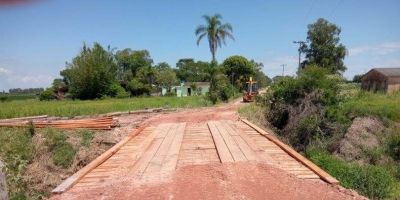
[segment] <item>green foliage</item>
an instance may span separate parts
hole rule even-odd
[[[224,74],[220,73],[216,74],[218,75],[215,75],[210,84],[210,87],[208,95],[208,99],[214,104],[218,102],[219,101],[227,102],[233,95],[232,85],[229,84],[229,80],[228,79]]]
[[[388,119],[393,121],[400,122],[400,93],[386,94],[375,93],[365,92],[361,92],[354,97],[344,102],[340,105],[339,110],[343,115],[351,117],[354,116],[372,116],[377,117],[384,120]]]
[[[4,102],[8,100],[8,97],[4,95],[5,96],[0,96],[0,102]]]
[[[324,19],[320,18],[315,23],[308,25],[307,40],[311,45],[301,49],[306,55],[306,59],[307,59],[303,65],[318,65],[318,66],[328,70],[331,73],[335,73],[344,72],[346,68],[343,61],[346,55],[346,50],[345,46],[341,44],[339,36],[341,32],[340,28],[334,24]]]
[[[66,168],[70,167],[74,159],[76,152],[76,151],[71,144],[64,142],[58,146],[57,145],[53,151],[53,154],[52,159],[54,164]]]
[[[177,62],[176,67],[176,75],[179,80],[189,82],[203,82],[210,81],[211,77],[210,76],[210,63],[206,62],[198,61],[196,62],[192,59],[181,59]]]
[[[137,96],[146,94],[149,95],[150,93],[150,88],[144,84],[136,78],[134,78],[128,83],[127,88],[130,92],[132,96]]]
[[[56,96],[52,88],[49,88],[45,90],[41,93],[40,92],[39,99],[41,101],[47,101],[56,99]]]
[[[400,161],[400,139],[399,128],[395,133],[390,135],[387,139],[387,151],[388,153],[394,160],[399,161]],[[400,173],[400,169],[399,167],[399,171]]]
[[[111,85],[110,89],[109,94],[111,97],[121,98],[125,98],[130,96],[129,95],[125,90],[119,83],[115,82]]]
[[[180,98],[175,96],[169,97],[142,97],[118,99],[88,100],[74,100],[52,101],[46,102],[35,100],[14,101],[1,103],[1,107],[0,118],[6,118],[21,117],[39,115],[62,116],[73,117],[71,116],[102,114],[112,112],[138,110],[147,108],[170,107],[174,108],[181,107],[195,107],[206,106],[211,103],[199,96],[195,96]]]
[[[90,144],[92,140],[94,137],[94,132],[93,132],[89,130],[81,130],[77,133],[80,135],[81,139],[81,145],[86,146],[86,147],[90,146]]]
[[[364,75],[354,75],[353,80],[351,80],[355,83],[361,83],[362,77]]]
[[[131,79],[132,78],[136,76],[137,72],[140,68],[146,67],[150,67],[153,62],[150,55],[149,51],[145,50],[132,50],[128,48],[118,51],[117,51],[115,56],[118,64],[118,75],[120,80],[126,81],[130,81]]]
[[[246,57],[235,55],[237,56],[231,56],[224,60],[222,64],[225,73],[229,78],[231,82],[232,80],[232,75],[235,85],[236,83],[236,87],[241,88],[242,84],[247,81],[248,81],[250,76],[254,77],[256,73],[256,63],[252,62],[251,62],[245,58]]]
[[[58,129],[53,129],[49,128],[44,131],[44,136],[46,140],[45,139],[45,144],[49,147],[50,151],[54,150],[57,147],[63,145],[66,141],[67,137],[65,134],[65,133]]]
[[[394,180],[390,173],[384,168],[382,167],[370,165],[360,165],[346,162],[338,159],[332,156],[325,152],[315,149],[308,149],[306,154],[313,162],[321,167],[340,181],[342,186],[354,189],[372,199],[384,199],[389,197],[393,191],[394,184]]]
[[[66,168],[68,168],[72,163],[76,153],[76,151],[71,144],[66,141],[67,137],[63,131],[55,129],[46,129],[44,133],[45,140],[45,144],[49,147],[49,149],[52,153],[52,159],[54,164]]]
[[[117,67],[114,56],[109,48],[107,52],[99,43],[94,43],[93,49],[84,45],[79,55],[76,56],[72,61],[72,63],[67,63],[67,68],[61,72],[61,76],[62,75],[69,88],[69,91],[74,98],[83,99],[91,99],[100,98],[108,93],[112,84],[116,80]]]
[[[302,71],[297,78],[287,77],[283,77],[277,82],[272,85],[270,91],[273,93],[269,96],[272,101],[276,101],[281,100],[285,103],[290,104],[294,104],[298,98],[303,98],[306,94],[313,93],[317,93],[317,103],[320,103],[324,105],[331,105],[337,103],[338,100],[336,95],[338,90],[338,80],[332,77],[328,76],[328,71],[319,67],[311,66]]]
[[[163,88],[163,87],[167,89],[167,93],[171,91],[171,87],[177,84],[178,82],[176,75],[176,73],[171,69],[165,68],[167,69],[159,69],[156,74],[156,81],[157,85],[161,88]]]
[[[0,128],[0,156],[2,160],[6,163],[6,167],[7,183],[10,194],[11,199],[23,199],[25,196],[25,191],[27,188],[27,183],[24,178],[24,172],[26,167],[33,157],[35,149],[31,141],[31,135],[27,129],[15,128]]]
[[[212,61],[215,61],[215,54],[217,50],[217,48],[222,46],[222,44],[226,44],[225,38],[229,38],[233,40],[234,38],[232,34],[232,26],[228,23],[222,24],[221,20],[222,16],[218,14],[216,14],[212,16],[204,15],[203,18],[205,19],[206,23],[205,25],[200,25],[196,28],[195,33],[198,38],[197,41],[197,46],[204,37],[208,38],[208,42],[211,54],[212,54]]]

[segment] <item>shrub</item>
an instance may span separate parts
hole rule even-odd
[[[229,100],[229,98],[233,96],[233,92],[232,87],[229,83],[229,81],[227,77],[224,74],[220,73],[218,74],[217,74],[211,82],[211,83],[208,95],[209,100],[214,104],[218,101],[222,101],[225,102]]]
[[[125,98],[129,96],[129,95],[125,90],[119,83],[115,82],[111,85],[109,93],[109,96],[119,98]]]
[[[8,97],[6,96],[0,96],[0,102],[4,102],[8,100]]]
[[[349,163],[338,159],[334,157],[323,151],[315,149],[308,149],[306,152],[307,157],[308,157],[316,164],[338,179],[343,187],[354,189],[370,198],[375,199],[383,199],[389,197],[391,193],[395,183],[393,178],[389,172],[385,168],[377,166],[369,165],[360,165],[353,163]]]
[[[127,88],[130,92],[132,96],[137,96],[146,94],[149,95],[151,89],[137,79],[135,78],[128,83]]]
[[[40,93],[39,98],[40,101],[47,101],[56,99],[56,94],[55,96],[53,89],[51,88],[49,88],[44,91]]]
[[[76,152],[71,144],[67,143],[62,143],[54,149],[52,158],[55,165],[61,166],[65,168],[68,168],[72,163]]]

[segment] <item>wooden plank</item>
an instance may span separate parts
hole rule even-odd
[[[240,161],[247,161],[247,159],[242,151],[239,147],[238,145],[232,137],[227,131],[220,121],[216,121],[215,123],[217,128],[218,129],[226,144],[235,162]]]
[[[300,162],[314,172],[323,180],[331,184],[339,184],[339,181],[337,180],[326,172],[310,161],[294,150],[290,147],[279,140],[273,136],[269,134],[260,128],[244,119],[242,119],[243,122],[247,124],[269,140],[273,142],[294,158]]]
[[[223,163],[230,162],[234,162],[234,160],[226,144],[219,131],[216,127],[213,121],[211,121],[207,123],[208,126],[214,141],[217,151],[219,157],[221,162]]]
[[[81,178],[87,174],[96,167],[100,165],[117,152],[122,146],[128,142],[146,128],[144,127],[146,126],[142,126],[135,130],[124,139],[105,152],[87,165],[71,176],[65,180],[59,185],[54,189],[53,188],[52,193],[61,193],[67,190],[77,183]]]
[[[166,171],[172,171],[176,169],[178,159],[184,135],[186,124],[187,123],[180,123],[176,133],[173,141],[164,161],[161,171],[165,172]]]
[[[145,172],[151,172],[160,171],[164,160],[169,150],[177,132],[177,131],[179,124],[171,124],[169,130],[168,130],[162,143],[154,156],[149,163]]]
[[[243,135],[246,135],[238,131],[236,131],[232,126],[232,125],[226,122],[222,124],[230,134],[235,141],[238,145],[241,150],[247,159],[248,160],[254,161],[255,160],[259,160],[259,158],[253,150],[245,140],[244,141]],[[257,148],[256,148],[257,150],[259,149]]]

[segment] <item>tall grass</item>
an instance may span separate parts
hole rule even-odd
[[[383,119],[387,119],[395,121],[400,122],[400,92],[391,94],[373,93],[365,92],[361,92],[356,96],[346,101],[340,106],[340,110],[346,115],[359,116],[374,116]]]
[[[183,107],[198,107],[211,105],[203,96],[191,96],[182,98],[176,97],[144,97],[121,99],[88,100],[85,101],[79,100],[49,101],[27,100],[4,102],[0,102],[0,119],[18,117],[38,115],[63,116],[69,116],[67,117],[82,115],[102,114],[112,112],[123,111],[138,110],[147,108],[166,107],[172,108]]]
[[[362,194],[372,199],[381,199],[392,198],[396,199],[398,198],[396,191],[396,183],[397,183],[390,173],[384,168],[379,166],[369,165],[360,165],[353,163],[349,163],[345,161],[340,160],[327,153],[316,149],[306,150],[306,155],[316,164],[338,179],[340,181],[341,185],[347,188],[351,188],[356,190]]]

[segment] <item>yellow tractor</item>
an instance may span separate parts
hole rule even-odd
[[[250,76],[249,81],[245,82],[244,86],[243,97],[243,102],[250,102],[254,101],[255,96],[259,94],[257,84],[257,82],[252,80],[252,76],[251,78]]]

